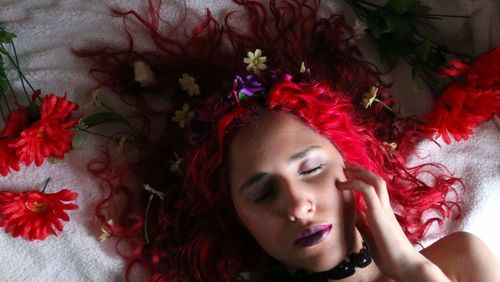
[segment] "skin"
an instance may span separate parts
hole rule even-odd
[[[240,220],[264,250],[270,255],[289,267],[290,271],[301,269],[312,271],[324,271],[337,266],[351,250],[360,250],[363,238],[367,242],[375,262],[364,268],[356,270],[356,274],[342,281],[500,281],[500,265],[493,254],[475,236],[462,232],[450,235],[438,241],[420,253],[415,250],[402,231],[391,208],[385,182],[377,175],[363,168],[344,163],[342,155],[328,139],[314,131],[294,116],[287,113],[270,111],[264,114],[257,120],[237,132],[230,144],[230,180],[232,200]],[[315,246],[303,247],[294,243],[296,236],[314,224],[331,224],[333,228],[325,240]],[[360,193],[367,204],[367,211],[357,216],[353,193]]]

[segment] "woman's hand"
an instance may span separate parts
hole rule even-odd
[[[357,226],[363,237],[367,242],[372,256],[377,265],[384,274],[389,277],[398,281],[450,281],[439,268],[414,249],[398,223],[391,207],[385,181],[373,172],[357,166],[347,164],[345,171],[347,182],[337,182],[337,187],[341,190],[353,190],[361,193],[367,206],[367,210],[358,215],[357,222]]]

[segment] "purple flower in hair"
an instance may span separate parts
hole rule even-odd
[[[256,94],[260,94],[264,92],[265,88],[261,82],[253,75],[248,75],[244,77],[238,75],[235,79],[235,89],[238,96],[239,100],[242,100],[252,96]]]

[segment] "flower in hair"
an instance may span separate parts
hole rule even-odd
[[[355,24],[353,28],[354,32],[354,38],[359,41],[360,40],[364,37],[366,36],[367,25],[362,21],[358,19],[356,19],[355,22]]]
[[[139,60],[134,62],[134,80],[139,83],[141,87],[147,87],[153,84],[155,80],[155,76],[149,65],[148,65],[143,61]]]
[[[195,82],[195,78],[192,77],[185,73],[183,73],[181,78],[178,79],[179,83],[181,86],[182,90],[186,91],[187,92],[189,96],[196,96],[200,94],[200,90],[199,85]]]
[[[153,196],[155,195],[162,200],[165,198],[165,193],[164,193],[153,188],[149,185],[148,184],[144,184],[143,186],[145,190],[151,193],[151,196]]]
[[[194,115],[194,113],[193,111],[189,111],[189,105],[186,103],[184,103],[182,109],[182,110],[175,111],[175,117],[171,118],[173,122],[177,122],[180,128],[184,128],[186,125],[186,124],[190,122]]]
[[[56,193],[50,194],[37,191],[31,191],[16,193],[5,191],[0,191],[0,227],[5,228],[5,233],[11,233],[13,237],[20,237],[28,239],[31,241],[36,240],[45,240],[47,236],[51,234],[57,236],[55,229],[62,231],[63,227],[60,221],[69,221],[69,217],[65,210],[74,210],[79,207],[75,204],[62,202],[74,201],[77,198],[78,194],[67,189],[64,189]]]
[[[304,62],[302,60],[300,67],[300,73],[305,73],[306,71],[306,67]]]
[[[370,107],[373,103],[377,101],[377,95],[379,90],[377,87],[373,86],[372,86],[369,91],[364,93],[362,103],[362,105],[366,108]]]
[[[106,225],[102,225],[100,229],[101,231],[101,233],[98,239],[100,243],[102,243],[107,240],[107,239],[113,235],[113,233]],[[113,220],[111,219],[107,221],[108,225],[112,225],[113,224]]]
[[[256,49],[255,52],[250,52],[250,50],[247,54],[247,57],[243,60],[245,64],[247,64],[246,70],[250,71],[251,69],[254,73],[258,73],[260,70],[264,70],[268,67],[265,63],[267,60],[266,56],[262,56],[262,52],[260,49]]]
[[[256,94],[260,94],[265,92],[265,88],[261,82],[253,75],[248,75],[244,77],[238,75],[235,79],[235,85],[238,95],[239,100],[242,100],[248,97],[250,97]]]
[[[173,173],[178,173],[176,174],[182,175],[182,171],[180,167],[180,166],[183,161],[183,159],[178,157],[179,156],[175,153],[174,153],[176,160],[172,162],[172,163],[170,167],[170,171]]]

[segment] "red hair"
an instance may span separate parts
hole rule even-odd
[[[378,69],[364,59],[352,39],[352,29],[339,14],[324,18],[318,18],[319,1],[311,0],[270,1],[269,8],[257,1],[233,0],[244,9],[249,30],[242,31],[233,26],[234,12],[227,12],[223,24],[216,21],[208,10],[206,17],[189,32],[178,30],[188,18],[186,13],[170,30],[160,32],[160,5],[149,0],[149,19],[133,11],[112,10],[115,16],[137,19],[146,29],[153,43],[152,50],[147,52],[134,51],[133,35],[127,31],[130,46],[124,50],[100,49],[92,51],[74,50],[77,55],[92,59],[95,63],[91,72],[99,82],[99,87],[107,86],[128,103],[136,106],[141,116],[166,120],[160,136],[153,140],[147,136],[148,130],[141,131],[135,139],[141,144],[141,157],[128,163],[126,173],[123,166],[113,167],[108,156],[95,160],[90,169],[103,180],[103,188],[110,191],[95,212],[103,223],[110,215],[106,212],[118,196],[124,193],[129,203],[110,228],[118,238],[117,245],[127,241],[132,247],[127,275],[134,263],[140,263],[151,272],[150,281],[242,281],[241,272],[264,270],[272,260],[240,224],[232,204],[228,186],[227,149],[233,133],[240,127],[252,122],[255,117],[267,110],[285,111],[296,115],[306,124],[332,141],[342,153],[347,161],[361,165],[377,173],[386,180],[391,199],[397,212],[397,218],[409,239],[414,242],[420,240],[432,222],[441,222],[455,204],[444,198],[457,182],[441,165],[434,164],[405,168],[405,156],[388,150],[383,142],[403,141],[405,134],[395,135],[392,130],[394,115],[380,107],[365,109],[360,104],[362,94],[376,84],[383,94],[388,86],[381,81]],[[288,73],[297,73],[303,60],[315,79],[307,83],[281,82],[272,86],[263,104],[249,98],[229,108],[213,102],[231,92],[235,75],[244,73],[243,56],[259,47],[268,58],[268,64]],[[192,121],[187,131],[209,129],[194,140],[186,138],[186,132],[171,121],[174,111],[186,102],[199,108],[197,112],[201,119]],[[140,87],[133,79],[131,64],[136,60],[144,60],[155,73],[156,83],[147,87]],[[185,72],[196,78],[202,93],[199,97],[189,97],[179,89],[177,80]],[[150,194],[141,187],[144,182],[166,193],[165,199],[151,202],[148,219],[143,217]],[[147,102],[153,93],[167,91],[169,107],[161,110],[153,109]],[[166,171],[174,152],[182,156],[184,163],[182,176]],[[146,243],[142,228],[147,220],[150,243]],[[133,175],[138,185],[125,181],[125,174]],[[423,181],[420,177],[425,174],[434,176],[428,181]],[[427,211],[438,211],[434,217],[425,216]],[[185,39],[177,35],[188,34]]]

